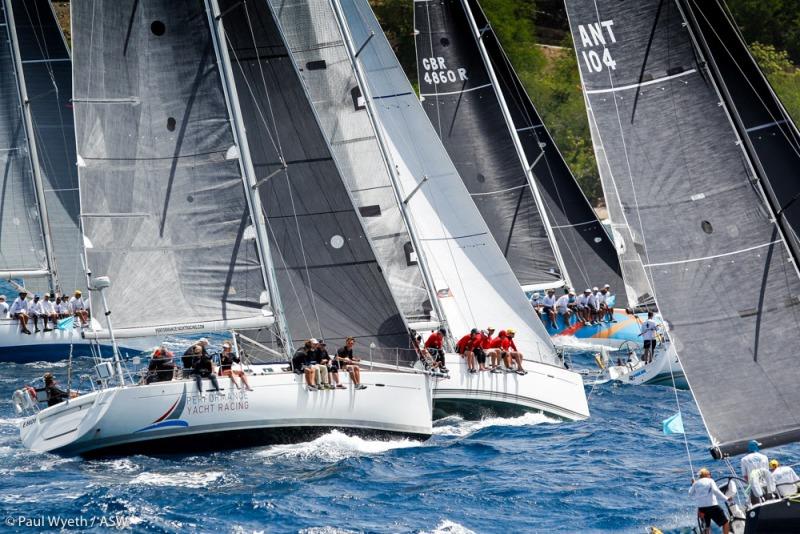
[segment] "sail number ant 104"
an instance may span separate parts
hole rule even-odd
[[[464,81],[468,79],[465,68],[448,69],[444,57],[428,57],[422,58],[422,64],[425,71],[422,79],[429,84],[437,84],[450,83],[458,81]]]
[[[616,62],[612,57],[610,52],[606,45],[610,43],[616,43],[616,39],[613,31],[613,20],[607,20],[599,22],[579,25],[578,30],[583,49],[581,53],[587,69],[591,72],[601,72],[605,66],[612,70],[616,70]],[[602,51],[594,50],[595,47],[602,47]]]

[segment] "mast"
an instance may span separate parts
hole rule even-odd
[[[17,37],[11,0],[3,0],[5,6],[6,18],[14,63],[17,76],[18,88],[23,111],[24,122],[30,155],[34,180],[34,186],[45,248],[46,261],[48,266],[51,290],[60,290],[55,271],[54,258],[48,220],[38,153],[30,107],[30,103],[28,98]]]
[[[533,167],[538,161],[534,161],[532,165],[528,160],[516,129],[504,96],[501,91],[497,77],[482,39],[483,31],[477,27],[471,9],[466,0],[460,0],[477,43],[481,57],[490,79],[502,111],[504,120],[508,128],[515,150],[522,165],[530,188],[533,193],[537,208],[541,217],[552,249],[561,272],[562,277],[568,288],[571,283],[545,207],[533,175]],[[486,27],[492,31],[491,27]]]
[[[224,39],[225,33],[218,0],[205,0],[212,37],[218,62],[221,67],[221,74],[223,89],[231,120],[234,138],[239,149],[239,161],[243,172],[245,193],[256,233],[256,238],[259,254],[262,260],[262,273],[265,277],[265,282],[269,290],[272,310],[277,322],[277,327],[285,353],[290,356],[293,348],[282,306],[274,267],[270,250],[263,207],[257,191],[258,183],[250,154],[248,140],[243,125],[243,120],[232,72],[229,54]]]
[[[772,189],[766,172],[763,167],[736,107],[717,64],[702,32],[691,8],[684,9],[682,2],[677,2],[679,10],[685,21],[693,42],[702,58],[710,68],[709,71],[713,79],[713,85],[724,104],[724,108],[744,154],[748,166],[756,178],[755,182],[758,190],[763,198],[766,206],[777,223],[781,238],[790,254],[796,272],[800,277],[800,252],[797,240],[792,238],[794,232],[782,212],[782,208]]]
[[[431,300],[431,304],[437,315],[441,326],[446,327],[447,321],[436,294],[432,276],[429,270],[425,255],[414,226],[407,212],[407,199],[403,199],[398,187],[397,168],[392,162],[386,144],[383,130],[375,119],[376,115],[369,87],[365,82],[363,72],[358,57],[360,49],[357,51],[353,42],[338,0],[330,0],[342,35],[349,53],[348,56],[350,60],[366,105],[370,122],[376,135],[382,158],[389,171],[393,191],[402,216],[409,233],[410,239],[418,258],[418,263]],[[366,45],[373,37],[370,36],[362,46]],[[410,193],[409,198],[418,191],[416,189]],[[448,338],[452,335],[448,329]]]

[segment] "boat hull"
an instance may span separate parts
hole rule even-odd
[[[449,378],[433,378],[434,418],[455,414],[470,418],[479,418],[489,414],[504,416],[517,415],[526,412],[540,412],[549,416],[565,420],[582,420],[589,417],[589,410],[581,375],[556,366],[528,361],[523,362],[529,374],[519,375],[513,372],[494,373],[486,371],[470,374],[465,361],[459,354],[446,354],[446,365],[449,371]]]
[[[631,385],[655,385],[674,386],[678,389],[689,390],[688,382],[674,349],[671,344],[667,343],[661,345],[656,349],[653,362],[647,365],[637,361],[635,365],[610,366],[607,371],[609,378],[618,382]]]
[[[544,314],[540,316],[550,336],[554,338],[554,343],[568,345],[567,339],[574,338],[580,342],[613,348],[618,348],[624,345],[634,344],[640,348],[643,343],[640,335],[642,322],[647,319],[647,314],[628,314],[626,310],[615,308],[614,313],[615,322],[605,322],[595,325],[585,325],[579,322],[575,321],[568,325],[561,316],[557,316],[555,329],[548,318]]]
[[[0,319],[0,362],[23,363],[38,361],[52,362],[64,360],[69,357],[71,347],[73,357],[92,356],[92,342],[82,338],[81,334],[79,329],[54,330],[49,332],[41,332],[28,335],[21,332],[16,320],[10,319]],[[153,348],[161,341],[157,338],[138,338],[121,340],[120,349],[122,353],[129,352],[136,353]],[[111,355],[111,343],[99,345],[101,350],[105,355]]]
[[[199,393],[193,380],[181,380],[97,391],[44,410],[20,423],[20,433],[23,444],[32,450],[70,456],[79,455],[89,457],[126,454],[173,454],[305,441],[335,428],[353,434],[370,436],[397,435],[425,439],[432,433],[430,388],[428,376],[419,373],[362,371],[362,383],[368,386],[366,390],[355,390],[344,375],[345,390],[307,391],[300,375],[281,371],[276,367],[264,367],[261,373],[248,376],[254,391],[248,392],[233,388],[230,378],[219,378],[221,393],[207,392],[211,382],[204,380],[204,393]]]
[[[776,534],[794,534],[800,531],[800,503],[792,501],[789,497],[781,500],[766,503],[761,505],[755,506],[747,511],[744,534],[761,534],[765,533]]]

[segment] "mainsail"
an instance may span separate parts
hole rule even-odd
[[[286,41],[319,118],[320,125],[330,145],[342,175],[357,207],[365,229],[400,309],[409,322],[430,320],[431,303],[403,217],[398,205],[391,179],[348,56],[348,51],[340,33],[332,7],[328,0],[310,0],[289,5],[273,2]]]
[[[422,104],[487,225],[522,286],[563,285],[564,274],[548,223],[540,210],[525,167],[520,160],[489,74],[485,68],[471,27],[460,0],[415,2],[415,23],[420,93]]]
[[[589,108],[630,230],[641,245],[640,256],[652,281],[657,305],[667,324],[717,455],[743,452],[751,438],[772,446],[800,439],[800,416],[795,334],[800,324],[800,275],[781,228],[776,222],[760,179],[754,170],[703,51],[694,45],[698,29],[687,19],[680,3],[666,0],[642,0],[635,8],[615,0],[569,0],[567,8]]]
[[[346,336],[357,336],[362,347],[373,345],[379,352],[372,357],[396,361],[394,349],[409,348],[409,337],[407,328],[394,300],[320,126],[298,72],[302,69],[323,68],[322,58],[299,62],[313,47],[307,45],[295,64],[267,2],[242,3],[234,0],[219,1],[227,42],[254,167],[258,178],[258,192],[265,211],[272,254],[290,343],[296,345],[311,337],[324,338],[331,348],[343,342]],[[275,7],[277,19],[297,17],[300,22],[310,15],[305,5]],[[412,351],[400,351],[399,360],[417,359]]]
[[[80,208],[76,162],[73,113],[70,101],[72,96],[71,61],[68,50],[49,0],[10,0],[13,10],[20,57],[31,113],[43,186],[43,194],[47,210],[47,228],[52,242],[53,256],[52,262],[56,275],[56,288],[67,294],[76,289],[85,289],[86,281],[82,259],[82,242],[79,217]]]
[[[500,109],[500,98],[509,112],[506,121],[501,113],[487,113],[492,121],[504,121],[508,132],[514,131],[524,152],[526,166],[532,166],[532,186],[540,198],[566,278],[573,285],[582,288],[608,283],[614,288],[623,289],[619,263],[613,244],[572,174],[527,94],[480,5],[476,0],[455,0],[448,2],[417,2],[415,6],[417,24],[424,27],[426,19],[431,26],[417,34],[419,56],[427,55],[444,58],[445,64],[462,61],[471,66],[464,75],[490,80],[490,86],[479,92],[480,110],[484,110],[488,102]],[[469,128],[474,143],[481,143],[486,147],[501,147],[513,151],[511,135],[493,135],[463,103],[459,101],[443,141],[455,160],[463,154],[464,146],[448,140],[461,128]],[[423,104],[431,119],[441,120],[451,107],[446,96],[435,96],[423,99]],[[432,81],[444,79],[446,91],[448,78],[437,69],[424,70],[426,62],[431,66],[431,58],[419,57],[418,62],[421,84],[425,85],[426,75]],[[626,306],[626,296],[620,291],[617,295],[616,305]],[[475,38],[476,30],[480,32],[480,44]],[[468,58],[479,58],[471,65]],[[484,48],[485,54],[480,53],[479,45]],[[473,97],[464,94],[464,101]],[[437,90],[438,83],[430,86]]]
[[[475,327],[484,328],[491,325],[499,328],[512,327],[517,330],[517,344],[527,357],[549,363],[556,363],[553,347],[541,322],[534,314],[502,252],[493,238],[431,125],[366,0],[343,0],[338,3],[343,14],[349,38],[360,51],[357,60],[366,80],[365,95],[372,102],[391,161],[401,198],[406,203],[415,234],[421,245],[420,255],[430,272],[437,298],[452,332],[460,335]]]
[[[0,2],[0,277],[34,276],[48,275],[49,267],[46,257],[42,222],[37,203],[32,162],[22,105],[20,72],[11,33],[12,20],[7,17],[7,7],[5,2]]]
[[[106,292],[118,336],[201,331],[270,324],[271,319],[263,308],[268,299],[240,169],[238,148],[234,142],[204,4],[196,0],[138,1],[73,0],[72,4],[74,59],[74,101],[81,198],[88,264],[94,276],[108,275],[114,286]],[[103,309],[94,294],[93,309]]]

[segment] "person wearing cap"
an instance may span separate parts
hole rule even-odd
[[[760,502],[764,494],[764,488],[771,479],[768,457],[760,452],[761,443],[755,440],[748,441],[748,454],[742,457],[740,462],[742,478],[750,484],[750,497],[753,504]]]
[[[470,343],[470,349],[479,366],[478,371],[486,371],[490,370],[486,366],[486,353],[483,346],[486,344],[487,338],[486,334],[479,330]]]
[[[291,360],[291,366],[294,373],[304,375],[307,388],[310,391],[315,391],[319,389],[315,381],[315,370],[311,363],[311,357],[310,353],[314,350],[314,345],[311,340],[306,340],[304,345],[296,350]]]
[[[613,308],[611,308],[609,304],[611,299],[610,285],[606,283],[599,293],[600,299],[600,313],[599,320],[603,322],[616,322],[613,317]]]
[[[345,386],[341,384],[339,375],[340,365],[337,359],[331,357],[327,349],[327,343],[323,340],[318,340],[315,357],[318,362],[325,362],[326,367],[330,381],[327,385],[332,389],[345,389]]]
[[[72,315],[79,318],[82,326],[88,325],[89,315],[86,306],[86,304],[82,298],[82,294],[80,290],[76,290],[72,298],[70,298],[68,304]]]
[[[456,344],[456,352],[466,359],[469,374],[470,373],[477,373],[477,369],[475,367],[475,356],[472,350],[472,344],[478,333],[478,328],[472,328],[470,332],[462,337]]]
[[[797,483],[800,482],[800,478],[791,466],[781,466],[777,459],[771,459],[769,463],[769,468],[778,491],[781,497],[785,497],[799,493]]]
[[[506,328],[507,340],[507,348],[505,349],[509,359],[515,361],[517,366],[516,373],[522,375],[528,374],[523,367],[523,355],[517,348],[514,342],[515,330],[511,328]]]
[[[485,331],[481,332],[483,333],[481,347],[486,356],[486,357],[490,358],[490,367],[486,370],[492,370],[495,366],[495,361],[494,350],[491,346],[494,339],[495,328],[492,326],[488,326]]]
[[[353,349],[356,341],[354,337],[347,337],[345,341],[345,345],[337,350],[336,358],[340,365],[348,372],[355,389],[358,390],[362,390],[367,389],[367,386],[361,383],[359,362],[361,358],[355,357]]]
[[[42,316],[41,298],[39,294],[34,294],[33,300],[29,304],[28,313],[30,317],[33,321],[34,327],[34,332],[38,333],[42,331],[39,327],[39,320]]]
[[[27,291],[19,291],[19,296],[14,300],[9,310],[9,313],[11,317],[18,320],[22,332],[26,334],[30,335],[31,331],[26,327],[29,319],[29,304],[27,300]]]
[[[558,314],[563,317],[565,326],[569,326],[571,323],[571,319],[572,311],[570,308],[570,297],[574,298],[574,292],[569,290],[565,294],[558,298],[556,302],[556,310]]]
[[[66,297],[57,296],[55,300],[55,307],[58,320],[59,319],[63,319],[71,316],[68,303]]]
[[[194,374],[194,366],[204,354],[207,358],[208,356],[207,348],[209,344],[208,338],[202,338],[186,349],[181,359],[183,368],[183,374],[185,379]]]
[[[57,383],[52,373],[48,372],[44,374],[43,378],[45,385],[44,389],[47,396],[48,407],[53,406],[68,399],[77,397],[79,393],[72,391],[64,391],[57,387]]]
[[[205,346],[200,353],[200,357],[196,359],[193,364],[192,371],[198,391],[203,393],[202,382],[203,378],[208,378],[211,382],[213,387],[212,391],[216,392],[223,391],[219,386],[214,364],[209,354],[205,350]],[[205,344],[207,345],[209,341],[205,340]]]
[[[537,314],[539,316],[542,312],[543,308],[542,297],[539,292],[534,292],[531,297],[530,300],[531,305]]]
[[[652,363],[654,351],[656,344],[656,337],[658,326],[654,319],[654,313],[650,310],[648,313],[648,318],[641,324],[639,336],[643,337],[644,350],[643,361],[646,364]]]
[[[241,386],[238,385],[234,377],[237,376],[241,379],[243,386],[249,391],[253,391],[249,384],[246,374],[242,369],[233,369],[233,364],[239,364],[241,361],[237,354],[233,352],[231,342],[225,341],[222,345],[222,352],[220,355],[220,365],[219,372],[220,376],[228,376],[235,387],[241,389]]]
[[[590,322],[589,307],[589,297],[591,294],[591,290],[587,288],[584,290],[583,294],[577,297],[576,302],[577,316],[584,324],[588,324]]]
[[[8,303],[6,301],[6,296],[4,295],[0,295],[0,318],[4,319],[8,317],[9,307]]]
[[[557,328],[556,319],[556,313],[555,309],[557,300],[555,296],[555,289],[547,289],[545,297],[542,300],[542,313],[547,316],[553,328]]]
[[[597,287],[593,287],[590,293],[588,300],[588,305],[589,311],[588,315],[590,320],[589,324],[593,325],[597,324],[599,313],[599,290]]]
[[[49,320],[54,328],[57,324],[58,319],[54,303],[52,299],[54,297],[49,293],[45,293],[40,304],[44,321],[44,332],[53,330],[47,327]]]
[[[320,343],[324,343],[312,337],[312,349],[309,351],[310,363],[314,368],[316,383],[319,389],[333,389],[330,383],[329,368],[330,358],[326,349],[320,347]]]
[[[176,366],[174,362],[174,354],[170,351],[163,344],[154,350],[148,367],[148,371],[145,377],[145,383],[148,384],[155,382],[171,381],[174,377]]]
[[[513,371],[512,360],[517,363],[516,373],[522,375],[527,374],[522,365],[522,354],[518,351],[513,339],[516,332],[511,328],[499,331],[498,337],[493,340],[490,347],[496,352],[492,355],[494,361],[495,356],[501,359],[505,365],[507,372]],[[498,373],[502,372],[498,362],[497,366],[491,372]]]
[[[439,364],[437,367],[444,371],[445,361],[445,354],[443,346],[444,342],[444,337],[447,333],[445,328],[440,328],[439,330],[431,333],[426,340],[424,344],[424,347],[433,359]]]
[[[688,492],[689,496],[694,499],[698,510],[698,519],[704,525],[704,534],[710,534],[712,521],[722,528],[724,534],[728,534],[730,527],[729,521],[724,511],[718,503],[725,502],[729,499],[719,488],[713,479],[709,470],[705,468],[701,468],[698,472],[698,479],[692,479],[692,485]]]

